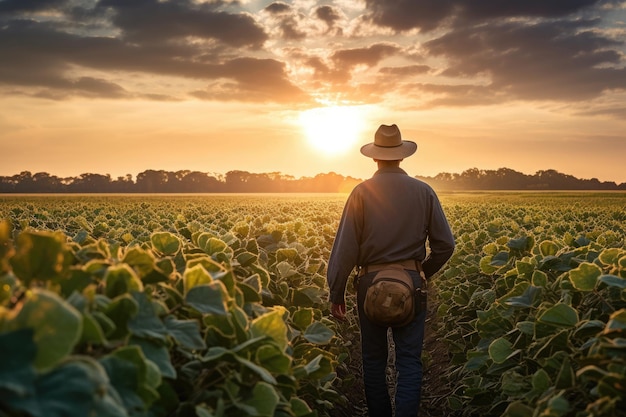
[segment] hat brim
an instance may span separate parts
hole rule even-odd
[[[361,147],[360,152],[367,157],[379,160],[401,160],[415,153],[417,149],[417,143],[410,141],[402,141],[401,146],[389,147],[384,147],[378,146],[373,143],[366,144]]]

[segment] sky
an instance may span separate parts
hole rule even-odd
[[[417,142],[419,151],[401,164],[410,175],[434,176],[442,172],[459,173],[471,168],[491,170],[505,167],[528,174],[550,169],[581,178],[626,183],[626,0],[334,0],[330,1],[190,0],[0,0],[0,176],[11,176],[27,170],[65,177],[89,173],[108,174],[115,178],[151,169],[171,171],[186,170],[223,174],[234,169],[259,173],[278,172],[298,178],[331,172],[363,179],[372,176],[376,165],[358,152],[381,124],[398,124],[404,139]]]

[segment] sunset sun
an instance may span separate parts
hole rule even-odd
[[[322,152],[330,155],[342,153],[346,151],[357,141],[359,134],[363,129],[364,119],[362,111],[359,107],[351,106],[330,106],[312,109],[305,111],[300,114],[299,121],[310,145]]]

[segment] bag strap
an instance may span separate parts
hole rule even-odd
[[[359,267],[357,272],[358,276],[362,276],[370,272],[373,272],[389,268],[401,268],[420,272],[420,276],[423,272],[421,261],[410,259],[396,262],[385,263],[379,264],[372,264]],[[423,275],[422,277],[424,280],[425,278]]]

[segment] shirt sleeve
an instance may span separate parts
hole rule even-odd
[[[354,190],[345,205],[329,259],[327,274],[327,280],[330,291],[330,302],[337,304],[341,304],[345,303],[345,289],[350,274],[356,265],[358,260],[359,244],[362,227],[362,210],[360,209],[361,201],[357,194]]]
[[[454,252],[455,246],[454,237],[439,200],[433,191],[431,198],[431,206],[430,215],[428,221],[428,238],[430,249],[430,253],[427,259],[423,263],[423,268],[426,276],[430,277],[440,270],[443,265],[447,262]]]

